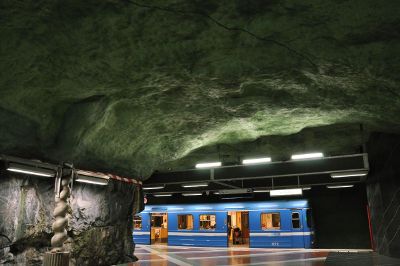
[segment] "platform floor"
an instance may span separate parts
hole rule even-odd
[[[237,247],[219,248],[184,247],[178,246],[152,245],[136,245],[135,255],[140,259],[136,263],[123,264],[127,266],[146,266],[150,265],[165,266],[175,265],[184,266],[195,265],[199,266],[220,265],[272,265],[281,266],[290,265],[315,266],[324,265],[329,254],[341,252],[356,254],[374,254],[369,250],[348,250],[314,249],[279,249],[257,248]]]

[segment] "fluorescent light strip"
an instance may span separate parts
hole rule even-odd
[[[172,196],[172,194],[153,194],[154,197],[168,197]]]
[[[330,185],[326,187],[330,189],[345,188],[350,188],[355,186],[353,185]]]
[[[183,196],[200,196],[203,194],[201,193],[182,193]]]
[[[220,162],[211,162],[209,163],[200,163],[195,165],[196,168],[208,168],[215,167],[219,167],[223,164]]]
[[[152,187],[143,187],[143,190],[153,190],[162,189],[166,186],[156,186]]]
[[[188,188],[201,187],[207,187],[208,185],[208,183],[192,183],[194,184],[180,185],[184,188]]]
[[[108,184],[108,180],[102,179],[97,180],[99,181],[95,180],[91,180],[82,178],[79,178],[75,179],[76,182],[92,184],[99,185],[106,185]]]
[[[311,190],[311,187],[303,187],[302,189],[303,191],[306,190]]]
[[[347,172],[337,173],[331,173],[331,178],[336,178],[351,177],[362,176],[366,176],[368,173],[364,171],[359,171],[357,172],[349,172],[345,173]]]
[[[293,160],[310,159],[315,158],[320,158],[324,157],[323,153],[317,152],[319,153],[314,153],[302,154],[292,155],[291,158]]]
[[[266,163],[271,162],[271,158],[269,157],[265,157],[263,158],[247,159],[245,159],[241,162],[246,165],[251,164],[255,164]]]
[[[32,175],[47,177],[54,177],[54,173],[52,174],[38,171],[28,170],[21,169],[19,168],[10,167],[6,169],[8,170],[8,171],[20,173]]]
[[[257,189],[252,191],[255,193],[265,193],[270,192],[270,190],[264,189]]]
[[[281,196],[298,195],[302,195],[302,189],[300,188],[294,188],[292,189],[287,189],[271,190],[270,192],[270,196],[272,197]]]

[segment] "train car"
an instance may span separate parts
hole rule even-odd
[[[314,234],[311,210],[307,200],[289,200],[285,201],[251,202],[196,204],[162,205],[147,205],[144,211],[134,217],[133,241],[138,244],[163,244],[185,246],[196,246],[217,247],[240,246],[276,248],[312,248],[314,241]]]

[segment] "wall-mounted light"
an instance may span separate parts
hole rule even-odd
[[[143,187],[143,190],[156,190],[163,189],[166,187],[164,186],[149,186],[147,187]]]
[[[187,188],[202,187],[207,187],[208,185],[208,183],[193,183],[191,184],[183,184],[181,185],[183,188]]]
[[[263,158],[246,159],[245,158],[242,162],[242,164],[246,165],[253,164],[259,164],[271,162],[271,158],[269,157],[265,157]]]
[[[366,171],[352,171],[350,172],[333,173],[331,173],[331,177],[333,178],[337,178],[354,177],[361,176],[365,176],[369,173]]]
[[[197,168],[206,168],[219,167],[223,164],[220,162],[211,162],[207,163],[199,163],[194,166]]]
[[[327,188],[332,189],[346,188],[350,188],[355,186],[353,185],[330,185],[326,186]]]
[[[76,175],[75,180],[76,182],[92,184],[97,185],[108,185],[108,184],[110,177],[104,174],[100,173],[90,172],[91,171],[76,170]]]
[[[47,169],[19,164],[13,163],[9,163],[7,169],[7,171],[21,173],[31,175],[46,177],[54,177],[55,175],[55,171]]]
[[[291,158],[293,160],[312,159],[315,158],[320,158],[324,157],[323,153],[319,152],[316,153],[300,154],[292,155]]]
[[[283,196],[298,195],[302,195],[302,189],[300,188],[294,188],[290,189],[282,189],[270,190],[270,196],[273,197]]]
[[[202,196],[202,193],[182,193],[182,196]]]
[[[168,197],[172,196],[172,194],[153,194],[154,197]]]

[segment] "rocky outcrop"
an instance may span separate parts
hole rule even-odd
[[[140,192],[132,185],[110,180],[109,186],[98,186],[75,183],[72,190],[71,201],[71,208],[68,215],[70,219],[68,230],[68,238],[65,248],[71,252],[71,262],[75,265],[107,265],[135,260],[133,254],[133,245],[131,231],[133,210],[137,207]],[[52,214],[55,205],[53,192],[54,188],[53,179],[45,179],[34,177],[28,177],[24,175],[10,175],[2,172],[0,180],[0,233],[9,237],[12,241],[11,248],[0,251],[0,261],[10,265],[18,264],[41,265],[44,252],[50,248],[50,240],[52,236],[51,226],[53,221]]]
[[[399,1],[393,0],[337,1],[333,0],[304,2],[294,0],[276,1],[253,0],[189,1],[140,0],[132,1],[82,1],[23,0],[0,2],[0,16],[2,24],[0,28],[0,150],[4,153],[17,155],[28,154],[36,158],[55,158],[59,161],[73,161],[76,167],[109,171],[124,176],[148,176],[155,169],[159,170],[168,162],[175,161],[174,166],[189,168],[193,164],[186,164],[185,157],[196,150],[219,144],[233,146],[245,142],[251,142],[266,136],[280,136],[294,134],[304,129],[343,123],[357,125],[363,122],[365,129],[386,132],[400,132],[399,55]],[[338,154],[346,152],[347,144],[341,141],[347,134],[336,135],[332,134],[318,138],[335,146]],[[281,144],[272,137],[264,152],[272,148],[278,151]]]

